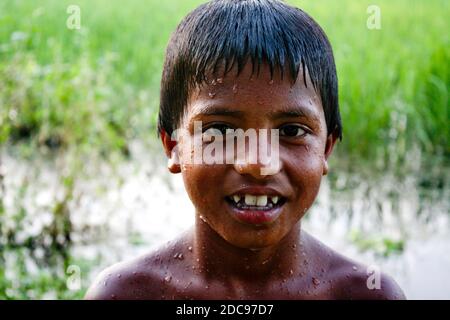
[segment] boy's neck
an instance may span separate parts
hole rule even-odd
[[[300,220],[292,229],[279,243],[273,246],[260,249],[243,249],[235,246],[229,243],[218,234],[206,223],[200,219],[196,219],[194,237],[193,241],[194,247],[194,264],[197,270],[207,277],[224,280],[235,280],[244,282],[249,281],[251,282],[258,278],[266,280],[280,278],[284,278],[303,272],[302,267],[307,265],[304,260],[306,256],[304,242],[302,240]]]

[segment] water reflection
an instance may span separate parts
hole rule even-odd
[[[79,298],[98,271],[114,262],[136,256],[176,236],[193,223],[193,208],[184,190],[180,176],[171,175],[167,172],[162,154],[158,147],[136,144],[132,149],[133,159],[113,167],[96,159],[84,164],[75,176],[68,175],[65,157],[43,156],[22,161],[16,150],[2,150],[2,168],[3,176],[0,206],[1,231],[0,236],[0,292],[4,292],[0,298]],[[395,277],[410,298],[450,298],[450,259],[447,255],[450,248],[449,219],[449,165],[433,158],[430,163],[421,162],[383,170],[370,164],[336,162],[331,165],[333,169],[323,183],[317,201],[305,218],[304,228],[335,249],[367,264],[377,264],[384,271]],[[81,286],[79,290],[68,290],[70,275],[67,269],[72,265],[80,266]]]

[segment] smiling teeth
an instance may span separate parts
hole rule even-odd
[[[254,195],[247,194],[243,195],[234,195],[230,198],[234,201],[234,203],[239,205],[244,203],[245,205],[250,206],[254,206],[263,207],[270,206],[274,205],[278,203],[280,199],[279,196],[272,196],[262,195],[258,196]],[[243,200],[243,203],[240,201]]]
[[[264,196],[257,196],[256,203],[257,206],[266,206],[267,204],[267,196],[263,195]]]
[[[252,206],[256,205],[257,201],[257,196],[253,196],[253,195],[246,194],[245,197],[245,203],[246,205],[250,205]]]

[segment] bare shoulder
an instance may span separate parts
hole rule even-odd
[[[335,270],[336,284],[336,299],[363,300],[404,300],[406,297],[402,290],[392,277],[380,271],[379,267],[371,266],[368,267],[364,265],[355,263],[350,260],[348,260]]]
[[[333,299],[376,300],[402,300],[407,298],[402,290],[393,278],[381,271],[379,266],[372,265],[368,266],[355,261],[339,253],[322,243],[317,239],[313,239],[316,252],[321,252],[320,256],[325,257],[327,268],[327,279],[331,284],[330,289],[331,295]]]
[[[96,278],[85,295],[85,299],[90,300],[110,300],[119,299],[123,300],[146,299],[158,299],[158,287],[155,285],[158,281],[158,271],[154,268],[153,263],[154,257],[152,253],[144,256],[128,261],[118,263],[111,266],[102,271]]]
[[[132,300],[155,300],[164,299],[175,294],[177,287],[182,281],[171,281],[173,277],[179,280],[188,278],[186,274],[187,267],[190,263],[188,257],[184,258],[180,253],[184,247],[188,242],[192,241],[191,233],[189,230],[178,238],[165,244],[156,250],[129,261],[118,263],[106,269],[99,274],[85,296],[85,299],[109,300],[109,299]]]

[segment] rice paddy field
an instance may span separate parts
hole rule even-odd
[[[0,8],[0,299],[26,299],[81,298],[95,273],[105,266],[167,240],[192,221],[169,216],[158,225],[146,224],[145,215],[126,214],[132,209],[144,213],[156,206],[167,212],[172,207],[162,195],[158,204],[151,201],[162,183],[177,194],[176,201],[189,205],[177,182],[164,171],[164,159],[156,138],[156,122],[159,100],[159,85],[165,48],[171,33],[186,14],[204,1],[108,0],[1,0]],[[439,263],[449,266],[436,258],[448,253],[450,238],[448,229],[450,136],[449,126],[450,48],[449,37],[450,3],[445,0],[381,0],[371,1],[342,0],[286,1],[305,10],[323,27],[333,46],[338,71],[340,104],[345,132],[332,160],[332,170],[315,210],[327,212],[330,228],[340,225],[335,238],[344,237],[347,241],[335,246],[359,258],[372,259],[401,279],[400,283],[412,298],[450,298],[450,283],[441,280],[450,275],[443,270],[431,285],[418,281],[420,273],[438,268]],[[71,5],[76,5],[80,13],[80,29],[68,28]],[[415,268],[421,260],[411,252],[432,252],[431,266]],[[375,4],[380,12],[379,28],[370,28],[373,12],[367,9]],[[437,251],[423,249],[428,240],[448,244]],[[310,228],[324,234],[329,233],[311,217]],[[149,185],[148,193],[139,193],[137,185]],[[371,223],[364,225],[362,213],[370,214]],[[411,272],[405,276],[401,263],[408,265]],[[143,202],[142,207],[136,208],[130,199]],[[77,273],[82,275],[80,284],[73,280]],[[165,232],[158,233],[162,226],[172,227]],[[433,283],[444,285],[434,292]],[[430,239],[438,233],[444,240]],[[335,239],[329,238],[332,247]]]

